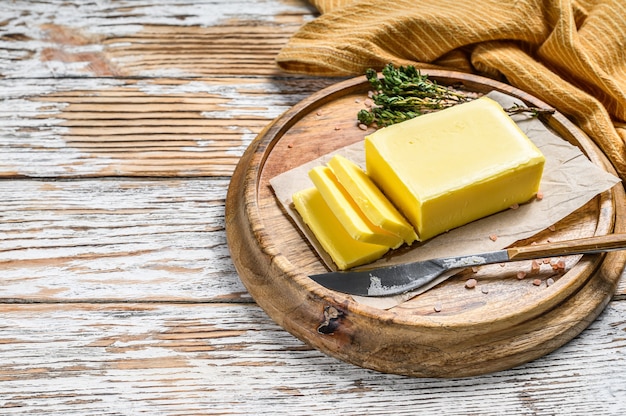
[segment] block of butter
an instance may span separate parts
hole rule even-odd
[[[355,163],[340,155],[335,155],[327,163],[337,179],[360,210],[373,224],[398,236],[406,243],[410,245],[418,239],[415,230],[389,200],[372,181],[362,168]]]
[[[380,258],[389,250],[388,246],[366,243],[356,240],[346,231],[325,201],[320,192],[315,186],[297,192],[292,195],[293,202],[304,223],[309,227],[324,250],[329,254],[333,261],[340,270],[345,270],[349,268],[369,263]]]
[[[387,246],[391,248],[397,248],[405,241],[398,235],[390,232],[372,223],[365,215],[337,179],[329,167],[325,166],[317,166],[309,171],[309,176],[315,186],[320,192],[324,200],[343,227],[353,239],[363,242]]]
[[[506,113],[498,103],[485,97],[380,129],[365,138],[366,172],[383,192],[414,226],[421,242],[446,231],[500,211],[517,204],[527,202],[537,193],[545,161],[544,156]]]

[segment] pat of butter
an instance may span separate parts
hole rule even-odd
[[[380,258],[388,251],[390,247],[362,242],[353,239],[340,223],[324,200],[318,188],[312,187],[292,194],[292,199],[295,207],[304,222],[313,233],[322,247],[330,256],[340,270],[344,270],[371,262]]]
[[[374,224],[368,219],[337,179],[329,167],[323,166],[317,166],[309,171],[309,176],[315,186],[320,192],[325,201],[335,216],[350,235],[355,240],[373,244],[384,245],[393,248],[397,248],[403,243],[403,239],[397,235],[393,234]]]
[[[505,209],[515,204],[527,202],[537,193],[544,166],[545,158],[496,101],[484,97],[479,99],[383,128],[367,136],[365,140],[366,170],[372,179],[416,228],[419,238],[423,241],[454,228]]]
[[[415,230],[389,200],[372,181],[365,172],[355,163],[340,155],[335,155],[329,160],[328,165],[336,177],[338,181],[348,193],[350,197],[371,223],[400,237],[405,242],[410,245],[418,239]]]

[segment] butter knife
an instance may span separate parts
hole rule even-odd
[[[310,278],[326,288],[348,294],[368,297],[397,295],[418,289],[430,283],[447,271],[482,265],[515,261],[581,254],[590,254],[621,250],[626,248],[626,234],[610,234],[608,235],[517,247],[476,254],[432,259],[396,265],[374,268],[361,268],[357,270],[339,271],[311,275]]]

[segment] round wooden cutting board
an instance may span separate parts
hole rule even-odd
[[[322,352],[359,366],[383,372],[422,377],[463,377],[507,369],[552,352],[578,334],[594,320],[610,300],[626,261],[624,251],[566,258],[570,265],[565,272],[546,267],[535,275],[520,279],[516,272],[529,269],[529,263],[485,266],[478,271],[464,271],[420,295],[389,309],[368,306],[347,295],[329,290],[313,282],[307,275],[326,271],[325,266],[274,196],[269,180],[279,174],[362,139],[366,133],[357,126],[356,114],[362,107],[370,86],[363,76],[326,88],[290,109],[259,134],[243,155],[233,175],[226,200],[226,233],[233,261],[244,284],[255,300],[273,320],[295,336]],[[616,185],[552,227],[516,245],[602,235],[626,231],[624,217],[626,210],[623,186]],[[549,107],[538,99],[509,85],[474,75],[444,71],[422,71],[441,85],[461,85],[466,90],[482,94],[496,90],[525,101],[530,106]],[[592,141],[562,115],[556,112],[543,121],[564,139],[579,147],[593,163],[612,173],[612,168]],[[464,284],[470,276],[479,282],[475,289],[467,289]]]

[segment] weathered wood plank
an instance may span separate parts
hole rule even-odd
[[[620,414],[626,401],[626,302],[615,302],[580,336],[552,354],[514,369],[469,379],[415,379],[372,372],[337,361],[309,348],[271,322],[255,305],[213,304],[0,305],[0,406],[3,414],[109,414],[120,415],[153,414],[183,415],[196,414],[344,414],[447,415],[470,414],[491,415],[514,414],[518,415],[557,414],[561,415]]]
[[[177,0],[153,1],[92,1],[70,2],[58,0],[39,2],[14,0],[0,3],[0,73],[5,77],[22,77],[26,75],[38,77],[113,76],[185,76],[219,74],[262,75],[275,74],[277,70],[273,58],[284,43],[303,23],[314,15],[314,10],[306,1],[289,0],[275,1],[269,0],[243,1],[219,0],[201,3]]]
[[[319,79],[304,83],[293,80],[261,77],[244,79],[231,77],[203,79],[78,79],[46,80],[36,79],[0,80],[3,99],[0,103],[0,134],[3,144],[0,148],[0,177],[17,177],[172,176],[221,176],[230,175],[246,147],[264,126],[287,109],[313,92],[328,85],[333,80]]]
[[[234,1],[218,0],[200,5],[185,1],[87,1],[76,4],[63,1],[35,2],[17,0],[0,4],[0,89],[4,98],[0,102],[0,135],[4,138],[0,151],[0,177],[189,176],[229,176],[248,142],[271,120],[310,93],[327,85],[332,81],[288,76],[278,71],[273,58],[284,43],[316,11],[305,1]]]
[[[181,300],[194,301],[222,299],[240,300],[249,298],[232,265],[226,243],[224,227],[224,201],[228,183],[228,178],[160,180],[88,180],[70,181],[0,180],[0,299],[7,301],[55,302],[60,301]]]
[[[234,268],[226,241],[224,225],[224,207],[229,178],[203,178],[149,179],[18,180],[0,180],[0,300],[44,302],[53,301],[183,300],[196,301],[249,298]],[[626,279],[622,279],[617,295],[626,295]]]

